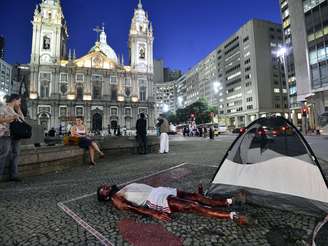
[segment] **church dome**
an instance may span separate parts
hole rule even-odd
[[[118,64],[118,58],[115,52],[107,43],[107,36],[103,28],[100,35],[100,41],[95,44],[91,49],[89,52],[100,51],[104,53],[108,58],[112,60],[116,63]]]

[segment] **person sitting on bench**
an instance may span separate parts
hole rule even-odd
[[[246,197],[244,193],[238,193],[237,197],[218,199],[218,200],[209,198],[197,193],[190,193],[167,187],[153,187],[145,184],[137,183],[132,183],[120,188],[115,185],[102,185],[97,190],[97,196],[99,201],[112,201],[115,207],[120,210],[135,212],[140,214],[152,216],[152,217],[162,221],[170,221],[171,219],[170,214],[174,212],[196,213],[203,216],[228,220],[232,220],[241,225],[250,223],[250,218],[233,211],[229,212],[216,209],[213,207],[227,207],[239,203],[245,203]]]

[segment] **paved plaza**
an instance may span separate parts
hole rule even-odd
[[[171,222],[165,223],[157,221],[151,218],[117,210],[109,203],[99,203],[94,193],[99,185],[105,183],[111,183],[122,184],[133,181],[156,185],[176,187],[188,191],[196,191],[198,183],[203,183],[205,190],[213,175],[218,164],[235,136],[222,136],[213,141],[207,139],[175,137],[171,144],[170,154],[162,155],[155,153],[144,155],[107,156],[107,160],[99,161],[96,167],[83,166],[61,172],[35,177],[25,178],[23,183],[0,183],[0,245],[178,245],[307,245],[311,242],[312,232],[319,219],[311,216],[249,205],[234,208],[256,217],[258,221],[257,225],[245,226],[239,226],[233,222],[201,217],[193,214],[174,214]],[[328,140],[312,137],[309,141],[321,146]],[[321,236],[320,246],[328,241],[327,232]],[[137,232],[143,241],[133,242]],[[324,163],[325,175],[328,176],[328,166]]]

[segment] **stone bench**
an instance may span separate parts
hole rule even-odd
[[[76,166],[86,165],[88,162],[88,152],[76,146],[70,146],[61,144],[57,144],[54,146],[46,146],[36,147],[33,145],[21,145],[21,149],[19,166],[18,168],[20,176],[32,176],[62,170]],[[102,138],[100,137],[96,139],[97,142],[103,151],[108,154],[109,158],[114,155],[132,154],[136,154],[138,145],[136,142],[135,137],[123,137],[108,137]],[[158,151],[159,147],[159,138],[151,136],[148,139],[148,152]],[[5,169],[5,174],[8,174],[8,166]]]

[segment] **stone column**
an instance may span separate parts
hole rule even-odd
[[[234,119],[235,127],[238,128],[239,126],[239,121],[238,116],[235,116]]]
[[[296,109],[292,111],[292,122],[294,126],[298,126],[298,119],[297,121],[298,109],[297,111]]]
[[[88,102],[87,104],[84,104],[84,121],[86,126],[89,130],[91,129],[92,121],[91,116],[92,118],[91,111],[91,106]]]
[[[244,122],[246,128],[249,124],[250,122],[250,120],[249,115],[245,115],[244,118]]]

